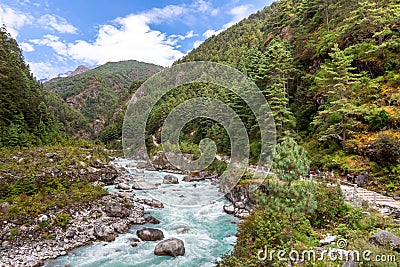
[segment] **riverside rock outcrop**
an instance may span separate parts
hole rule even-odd
[[[68,251],[81,246],[89,244],[95,241],[113,241],[118,234],[126,233],[132,224],[144,224],[145,221],[143,208],[117,194],[112,194],[105,196],[98,200],[87,203],[79,203],[75,207],[63,210],[52,210],[33,219],[32,225],[19,224],[19,221],[4,221],[0,223],[0,266],[41,266],[46,259],[52,259],[62,255],[66,255]],[[66,214],[69,218],[68,222],[63,226],[58,226],[56,220],[57,214]]]

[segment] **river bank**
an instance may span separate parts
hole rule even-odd
[[[46,206],[41,213],[14,216],[7,219],[7,214],[11,214],[15,208],[26,204],[31,199],[36,206],[41,200],[29,195],[24,203],[18,195],[15,202],[1,202],[1,212],[2,217],[0,236],[0,266],[40,266],[52,260],[49,266],[56,266],[52,259],[61,259],[67,257],[65,264],[69,264],[71,259],[64,255],[75,253],[76,249],[85,251],[90,245],[95,246],[99,244],[119,244],[119,240],[132,237],[132,228],[153,226],[149,222],[161,222],[158,226],[164,231],[166,237],[178,236],[184,240],[190,255],[179,261],[197,261],[192,257],[203,255],[197,258],[204,264],[210,263],[210,257],[215,260],[226,253],[234,243],[236,231],[236,219],[224,213],[222,207],[229,204],[222,194],[216,189],[217,177],[214,173],[202,172],[189,175],[173,174],[179,177],[179,184],[164,185],[154,192],[143,190],[132,190],[132,185],[146,177],[146,180],[154,178],[162,180],[156,183],[158,187],[167,173],[145,171],[131,162],[123,167],[115,162],[108,165],[109,159],[97,157],[89,150],[84,150],[74,153],[74,160],[70,160],[64,149],[50,152],[42,149],[33,153],[20,153],[21,157],[12,156],[4,161],[14,167],[16,163],[20,162],[19,170],[27,167],[22,165],[25,161],[29,166],[36,162],[35,172],[37,177],[62,182],[69,180],[80,183],[80,179],[86,179],[88,183],[101,193],[84,201],[66,201],[66,197],[86,199],[85,195],[77,196],[72,194],[46,194],[42,201]],[[157,196],[169,205],[168,211],[163,211],[164,204],[153,198]],[[131,240],[125,240],[121,246],[133,249]],[[154,245],[141,242],[135,251]],[[175,206],[171,202],[176,202],[190,208],[185,210]],[[145,249],[152,255],[146,256],[156,262],[152,249]],[[207,206],[193,210],[189,207],[198,204]],[[199,231],[197,223],[202,226],[209,225],[208,229]],[[106,188],[110,194],[101,191],[101,187]],[[17,172],[7,171],[11,175]],[[177,173],[176,169],[170,172]],[[204,247],[200,248],[201,243]]]
[[[123,174],[108,163],[109,159],[104,151],[87,149],[65,148],[38,148],[3,156],[1,160],[2,165],[0,176],[2,198],[7,197],[6,201],[2,201],[0,205],[0,266],[40,266],[48,259],[53,259],[61,255],[65,255],[73,249],[99,240],[112,241],[118,234],[127,232],[132,224],[145,224],[144,208],[132,201],[124,194],[109,194],[101,186],[114,184]]]
[[[134,201],[148,199],[152,204],[156,198],[163,203],[163,209],[156,205],[146,206],[144,212],[146,217],[156,218],[158,224],[152,224],[150,221],[143,225],[132,225],[128,233],[120,235],[112,242],[95,242],[90,245],[72,251],[67,255],[48,262],[44,266],[63,266],[67,264],[74,266],[109,266],[213,266],[215,262],[232,248],[235,241],[237,219],[223,211],[223,206],[229,204],[224,196],[210,180],[199,177],[191,182],[184,182],[185,174],[174,174],[176,181],[172,183],[164,183],[164,180],[171,181],[169,172],[147,171],[136,167],[142,163],[122,159],[117,161],[115,165],[125,173],[119,178],[113,186],[106,187],[113,194],[121,194],[121,187],[128,185],[134,188],[144,179],[148,184],[156,185],[156,188],[148,190],[123,190],[123,195],[131,195]],[[178,257],[156,256],[154,252],[155,248],[160,241],[146,241],[141,239],[137,232],[144,228],[152,228],[162,232],[165,240],[176,238],[183,241],[185,249],[185,256]]]

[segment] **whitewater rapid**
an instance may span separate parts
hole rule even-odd
[[[146,267],[157,266],[172,267],[183,266],[188,267],[213,266],[218,259],[231,250],[236,241],[237,219],[223,211],[223,205],[229,204],[217,187],[208,180],[196,182],[182,182],[183,175],[174,174],[179,180],[179,184],[168,185],[162,184],[158,189],[149,191],[133,190],[134,194],[140,198],[157,199],[164,203],[164,208],[160,209],[145,206],[145,212],[161,221],[156,225],[147,223],[143,225],[134,225],[127,234],[119,235],[114,242],[97,242],[90,245],[73,250],[65,256],[46,262],[45,266],[62,267],[66,265],[88,267],[122,267],[135,266]],[[130,238],[137,237],[135,231],[144,227],[156,228],[163,231],[165,238],[174,237],[184,241],[186,250],[185,255],[174,258],[167,256],[155,256],[153,252],[156,245],[159,241],[147,241],[138,243],[137,247],[130,246]],[[147,181],[162,183],[163,178],[167,173],[155,171],[144,171],[139,173],[131,171],[132,178],[140,176]],[[128,169],[129,160],[120,160],[117,164]],[[106,188],[112,193],[117,190],[111,186]]]

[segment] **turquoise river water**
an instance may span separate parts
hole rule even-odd
[[[45,263],[46,267],[62,267],[66,265],[84,267],[125,267],[132,266],[149,267],[154,266],[171,267],[186,266],[200,267],[213,266],[219,258],[232,249],[236,239],[236,225],[237,219],[223,211],[223,205],[229,204],[217,187],[208,180],[196,182],[182,182],[183,175],[175,175],[179,180],[179,184],[173,185],[162,184],[158,189],[149,191],[133,190],[134,194],[141,198],[153,198],[164,202],[164,209],[155,209],[145,206],[145,211],[159,220],[161,224],[155,225],[150,224],[140,225],[134,225],[127,234],[119,235],[114,242],[97,242],[90,245],[73,250],[67,255]],[[165,238],[174,237],[184,241],[186,250],[185,255],[174,258],[166,256],[155,256],[153,252],[158,241],[140,242],[137,247],[130,247],[129,238],[136,237],[136,230],[144,227],[160,228],[164,233]],[[138,173],[131,170],[131,176],[136,177],[143,177],[146,181],[157,182],[161,183],[166,173],[154,171],[146,171]],[[120,159],[117,164],[128,169],[129,161]],[[115,191],[114,187],[107,187],[111,192]],[[189,230],[182,233],[182,229]]]

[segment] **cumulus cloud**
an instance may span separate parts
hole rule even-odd
[[[15,38],[18,36],[18,29],[22,28],[23,26],[27,24],[31,24],[34,20],[34,19],[31,15],[15,10],[10,7],[6,5],[0,4],[0,25],[5,25],[9,33]]]
[[[250,4],[244,5],[233,7],[226,13],[233,16],[231,20],[228,23],[224,24],[222,28],[218,30],[209,29],[204,32],[203,35],[204,37],[208,38],[214,35],[217,35],[228,28],[232,26],[236,23],[245,18],[253,12],[253,5]],[[195,42],[195,45],[199,45],[199,42]]]
[[[21,42],[23,43],[19,43],[21,44],[19,45],[23,52],[31,52],[35,51],[34,47],[30,44],[25,42]]]
[[[46,28],[51,29],[64,34],[66,33],[73,34],[77,33],[77,28],[70,24],[63,18],[58,16],[48,14],[44,14],[46,15],[41,16],[37,21],[40,25]]]
[[[31,70],[35,75],[37,78],[41,79],[45,78],[56,77],[58,74],[67,72],[67,71],[71,69],[67,66],[63,66],[59,64],[61,63],[41,62],[27,62],[29,65]]]
[[[117,18],[109,24],[100,25],[96,39],[92,42],[81,40],[77,40],[73,43],[66,44],[59,39],[59,37],[52,35],[47,35],[39,40],[30,40],[34,44],[50,46],[60,55],[65,56],[67,55],[75,60],[84,62],[88,64],[103,64],[109,61],[117,61],[131,59],[158,64],[163,66],[167,66],[184,55],[179,49],[178,41],[197,36],[193,31],[189,31],[186,35],[169,35],[153,29],[148,25],[159,23],[164,20],[172,19],[192,11],[188,7],[170,5],[163,8],[155,8],[145,12]]]
[[[250,15],[253,11],[253,6],[252,4],[249,4],[245,5],[237,6],[231,9],[228,13],[229,14],[233,15],[234,17],[234,19],[232,20],[237,22],[245,18]]]
[[[201,43],[205,42],[201,40],[196,40],[193,45],[193,47],[194,49],[200,46],[201,44]]]
[[[64,56],[68,56],[68,45],[63,42],[62,42],[58,36],[56,36],[48,34],[49,35],[45,35],[42,39],[33,39],[29,41],[32,43],[38,45],[48,46],[52,48],[58,54]]]

